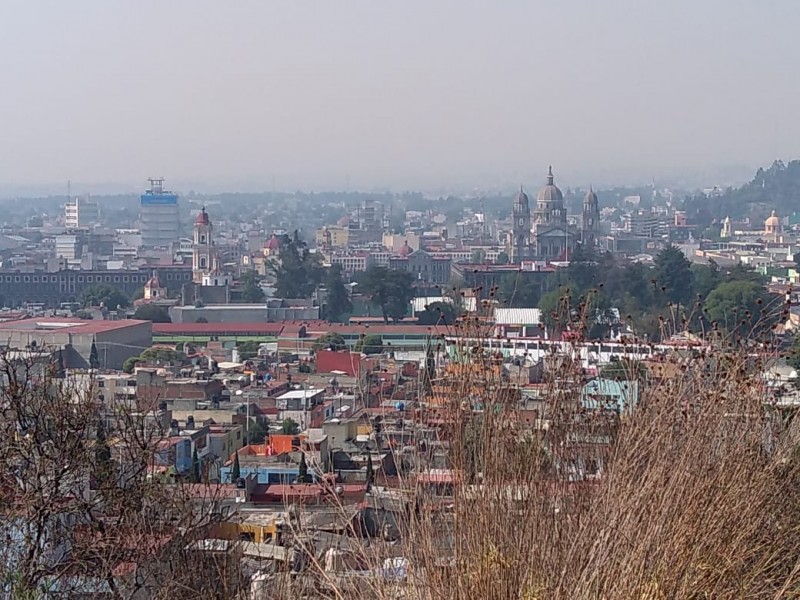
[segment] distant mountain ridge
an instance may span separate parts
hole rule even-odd
[[[785,163],[781,160],[775,160],[768,169],[759,168],[752,180],[738,188],[728,188],[721,195],[708,197],[702,195],[687,199],[687,208],[698,210],[701,206],[707,209],[717,220],[729,216],[733,219],[749,218],[757,222],[764,219],[774,210],[782,217],[800,211],[800,160],[795,160]]]

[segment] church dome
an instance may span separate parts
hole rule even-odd
[[[529,204],[529,199],[527,195],[524,191],[522,186],[520,184],[520,188],[514,199],[514,205],[517,209],[521,209],[528,210]]]
[[[765,221],[765,230],[769,231],[773,229],[777,229],[780,225],[780,220],[776,213],[774,209],[769,217]]]
[[[162,287],[158,276],[156,272],[154,271],[150,279],[146,282],[145,287],[152,289],[161,289]]]
[[[552,167],[549,167],[546,185],[540,189],[537,195],[537,204],[546,204],[555,206],[555,205],[559,206],[563,205],[563,195],[561,191],[554,183],[554,178],[552,170]]]
[[[195,223],[199,225],[210,225],[210,220],[208,215],[206,211],[205,212],[205,207],[202,207],[196,218]]]

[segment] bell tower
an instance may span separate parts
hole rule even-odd
[[[218,270],[218,261],[213,244],[212,233],[213,235],[213,227],[204,206],[197,217],[194,226],[193,249],[193,282],[198,284],[202,283],[203,275]]]
[[[591,185],[589,190],[586,194],[583,201],[582,227],[581,230],[581,242],[586,247],[593,247],[595,243],[599,217],[598,198]]]
[[[513,234],[511,258],[512,262],[517,263],[528,257],[530,240],[531,226],[531,216],[528,196],[525,193],[521,185],[515,198],[512,212],[513,224],[512,228]]]

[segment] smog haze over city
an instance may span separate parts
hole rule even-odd
[[[556,165],[561,181],[571,185],[642,183],[654,178],[700,186],[742,182],[774,158],[794,158],[800,131],[800,83],[792,72],[800,57],[796,36],[800,3],[781,0],[765,3],[722,0],[658,2],[625,1],[535,2],[424,2],[331,2],[91,1],[49,2],[8,0],[0,5],[0,63],[3,73],[0,195],[59,193],[69,179],[84,191],[127,192],[141,189],[147,176],[165,175],[177,189],[222,190],[509,189],[521,182],[540,183],[548,163]]]

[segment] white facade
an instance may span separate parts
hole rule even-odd
[[[92,202],[85,198],[76,197],[75,199],[66,203],[65,208],[65,227],[72,228],[90,227],[96,225],[99,221],[99,208],[97,203]]]

